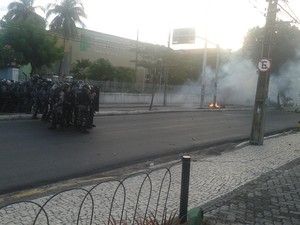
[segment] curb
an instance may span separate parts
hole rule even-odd
[[[96,111],[95,116],[108,116],[129,115],[146,114],[167,113],[190,112],[211,112],[236,111],[249,110],[249,108],[236,108],[216,109],[202,108],[184,109],[186,108],[180,109],[175,109],[177,108],[173,109],[154,109],[150,111],[148,110],[127,110],[129,111],[121,110],[103,111],[97,112]],[[10,115],[0,115],[0,121],[17,120],[35,120],[31,118],[33,114],[12,114]],[[38,119],[40,119],[42,115],[38,114]]]
[[[273,135],[267,136],[264,137],[264,140],[266,140],[279,137],[282,136],[290,134],[295,131],[292,129],[290,130],[279,133]],[[238,144],[237,144],[235,148],[239,148],[237,149],[243,148],[250,145],[249,140],[247,141],[242,142]]]

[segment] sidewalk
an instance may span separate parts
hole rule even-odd
[[[268,172],[260,177],[240,187],[228,194],[218,198],[202,206],[206,214],[205,215],[208,220],[213,224],[219,225],[228,224],[279,224],[288,225],[293,224],[295,225],[300,224],[300,157],[291,162],[272,171]]]
[[[206,196],[201,203],[205,213],[205,218],[213,224],[219,225],[228,224],[236,225],[245,224],[261,224],[265,225],[272,224],[300,224],[300,133],[294,133],[265,140],[263,146],[247,146],[235,151],[223,154],[220,156],[210,158],[202,161],[202,167],[198,169],[210,174],[213,178],[205,174],[204,179],[209,179],[214,183],[219,183],[219,185],[211,185],[210,182],[204,182],[207,187],[202,184],[200,185],[205,189],[197,192],[199,196]],[[212,180],[221,179],[217,181]]]

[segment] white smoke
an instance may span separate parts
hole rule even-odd
[[[232,54],[228,60],[222,62],[219,69],[217,87],[217,101],[222,105],[243,105],[254,106],[258,75],[257,70],[257,66],[249,59],[237,54]],[[286,97],[290,98],[290,104],[300,106],[300,60],[295,61],[291,61],[285,64],[277,75],[272,74],[270,78],[268,97],[272,102],[277,102],[277,96],[279,92],[284,93]],[[187,104],[195,104],[195,102],[199,102],[201,86],[199,79],[197,82],[186,82],[179,95],[186,96],[184,102]],[[214,87],[216,75],[216,70],[207,66],[205,78],[205,104],[212,102],[214,93]],[[191,96],[187,97],[187,92],[194,96],[191,100]]]
[[[253,105],[254,103],[255,96],[258,76],[256,72],[256,66],[248,59],[242,57],[236,54],[230,57],[229,61],[222,65],[220,69],[220,74],[218,82],[218,91],[217,98],[220,103],[226,105],[230,104],[237,105]]]
[[[283,66],[282,67],[278,75],[276,76],[271,76],[270,81],[269,92],[269,96],[268,94],[269,99],[275,102],[277,101],[277,96],[279,92],[284,93],[286,97],[290,98],[291,99],[289,103],[291,103],[291,105],[300,105],[300,61],[289,61]]]
[[[248,59],[246,59],[236,54],[230,55],[230,59],[225,62],[221,63],[218,74],[217,91],[217,102],[222,105],[254,105],[255,94],[256,92],[257,79],[256,66]],[[185,106],[191,106],[196,104],[200,102],[201,83],[200,79],[196,82],[187,81],[182,87],[180,91],[177,95],[181,99],[186,98],[184,100]],[[205,105],[209,105],[213,101],[214,91],[216,76],[216,70],[208,66],[206,68],[204,83],[205,83]],[[194,97],[188,96],[188,93]],[[202,72],[200,70],[200,75]]]

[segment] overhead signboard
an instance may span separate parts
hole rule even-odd
[[[195,28],[182,28],[178,29],[174,29],[173,32],[173,37],[172,44],[194,44],[195,42]]]

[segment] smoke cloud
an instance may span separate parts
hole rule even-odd
[[[228,62],[220,66],[220,77],[218,83],[218,98],[221,104],[228,105],[228,104],[239,105],[253,105],[255,97],[257,81],[258,76],[256,72],[256,66],[248,59],[242,57],[238,55],[232,55]]]
[[[232,54],[228,60],[221,62],[218,75],[217,90],[217,102],[225,107],[229,105],[242,106],[254,106],[258,75],[257,70],[257,66],[250,60],[238,54]],[[290,105],[300,105],[300,60],[296,61],[291,61],[282,66],[279,74],[271,74],[269,86],[268,99],[274,102],[277,102],[277,97],[278,93],[284,93],[284,95],[289,101]],[[179,94],[180,98],[185,98],[184,101],[186,105],[195,105],[195,101],[198,105],[200,100],[201,84],[200,79],[196,82],[186,82]],[[216,70],[207,66],[205,78],[205,104],[207,105],[213,101],[214,90],[216,75]],[[281,104],[283,101],[281,98]]]
[[[272,74],[271,78],[270,79],[269,92],[268,96],[270,100],[276,102],[278,93],[283,93],[286,97],[290,99],[289,103],[292,105],[296,106],[296,105],[300,106],[300,61],[296,60],[298,61],[290,61],[283,65],[279,73],[280,74]]]
[[[248,59],[246,59],[236,54],[232,54],[226,62],[221,63],[219,68],[217,84],[217,102],[222,105],[226,106],[227,105],[254,105],[255,94],[256,92],[257,79],[256,66]],[[179,94],[178,95],[180,99],[185,98],[188,94],[193,95],[192,99],[190,95],[184,102],[186,106],[191,106],[195,104],[195,102],[199,104],[200,100],[201,84],[200,78],[197,82],[193,82],[189,81],[184,84]],[[216,70],[211,68],[212,67],[207,66],[205,76],[205,105],[209,105],[213,101],[214,91],[216,76]],[[201,70],[200,74],[203,72]]]

